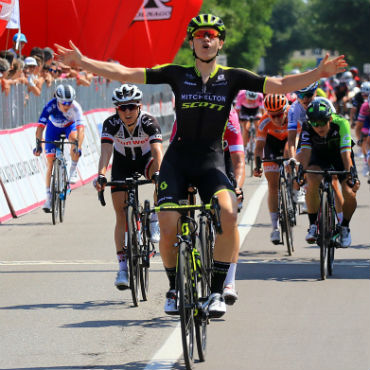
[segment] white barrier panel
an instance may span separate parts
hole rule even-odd
[[[32,147],[29,142],[27,130],[33,131],[33,138],[35,127],[31,124],[16,129],[3,131],[0,134],[0,164],[2,181],[15,212],[17,216],[27,212],[42,204],[45,199],[45,191],[39,190],[39,184],[44,178],[41,168],[38,164],[39,160],[33,156]]]
[[[0,188],[0,223],[2,223],[12,218],[12,215],[8,206],[8,204],[4,194],[2,190],[2,188]],[[1,177],[1,172],[0,175]]]
[[[33,156],[33,149],[35,146],[35,131],[38,124],[32,123],[15,129],[0,131],[0,175],[11,204],[17,216],[24,214],[43,204],[45,200],[45,185],[46,159],[43,153],[40,157]],[[85,113],[86,120],[85,137],[82,149],[82,156],[79,161],[78,165],[79,181],[70,187],[73,189],[92,180],[96,176],[100,154],[100,138],[102,126],[105,119],[114,113],[114,108],[108,109],[96,109]],[[4,222],[12,217],[4,194],[0,187],[0,223]],[[67,145],[64,152],[68,165],[68,173],[71,164],[70,151]],[[164,109],[158,104],[154,104],[153,107],[148,109],[157,115],[159,110]],[[170,110],[170,106],[166,104],[165,110]]]

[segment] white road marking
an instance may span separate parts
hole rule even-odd
[[[152,370],[171,369],[172,365],[179,359],[182,354],[182,349],[180,325],[177,325],[170,336],[155,355],[145,368],[144,370]],[[240,243],[243,244],[246,237],[255,221],[263,198],[267,190],[267,181],[265,181],[257,188],[252,197],[248,202],[248,204],[242,216],[238,227],[240,235]]]

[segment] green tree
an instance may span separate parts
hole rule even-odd
[[[273,35],[271,41],[271,45],[266,49],[265,64],[265,70],[266,74],[271,75],[282,74],[284,65],[287,63],[293,52],[293,51],[303,49],[305,48],[307,44],[305,28],[303,24],[304,15],[307,14],[307,6],[305,0],[277,0],[273,9],[271,18],[268,24],[273,31]]]
[[[311,46],[323,48],[331,50],[336,50],[346,55],[346,59],[352,65],[356,65],[361,71],[364,62],[370,63],[370,50],[368,46],[370,11],[370,0],[308,0],[309,14],[307,15],[308,27],[311,37]]]

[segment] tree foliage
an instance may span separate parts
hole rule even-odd
[[[308,0],[308,13],[306,18],[307,24],[307,29],[309,33],[312,47],[318,47],[332,50],[336,50],[345,55],[349,63],[362,67],[363,63],[370,63],[369,32],[370,8],[370,0],[329,0],[325,1],[319,0]]]
[[[286,64],[291,56],[293,51],[303,49],[308,45],[306,38],[306,32],[301,31],[305,29],[302,25],[305,13],[307,13],[307,7],[304,0],[277,0],[273,9],[271,18],[268,23],[273,31],[273,35],[271,41],[271,45],[266,49],[265,64],[265,73],[271,75],[282,74],[284,65]]]
[[[366,62],[370,62],[370,50],[368,46],[368,42],[370,11],[370,0],[226,0],[204,0],[200,13],[211,13],[220,16],[226,25],[226,41],[222,53],[227,55],[228,65],[256,70],[261,57],[265,56],[265,64],[267,75],[282,73],[283,67],[289,60],[293,51],[309,48],[321,48],[339,52],[345,54],[349,64],[361,67]],[[175,58],[176,63],[184,64],[193,63],[193,55],[186,40]]]

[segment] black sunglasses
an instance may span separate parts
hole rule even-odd
[[[312,92],[309,92],[305,93],[297,93],[298,98],[303,100],[306,96],[306,98],[310,98],[313,97],[314,93]]]
[[[127,109],[131,110],[129,111],[137,109],[138,105],[134,104],[129,104],[125,105],[121,105],[117,108],[120,110],[124,112],[125,110],[126,112],[126,108]]]

